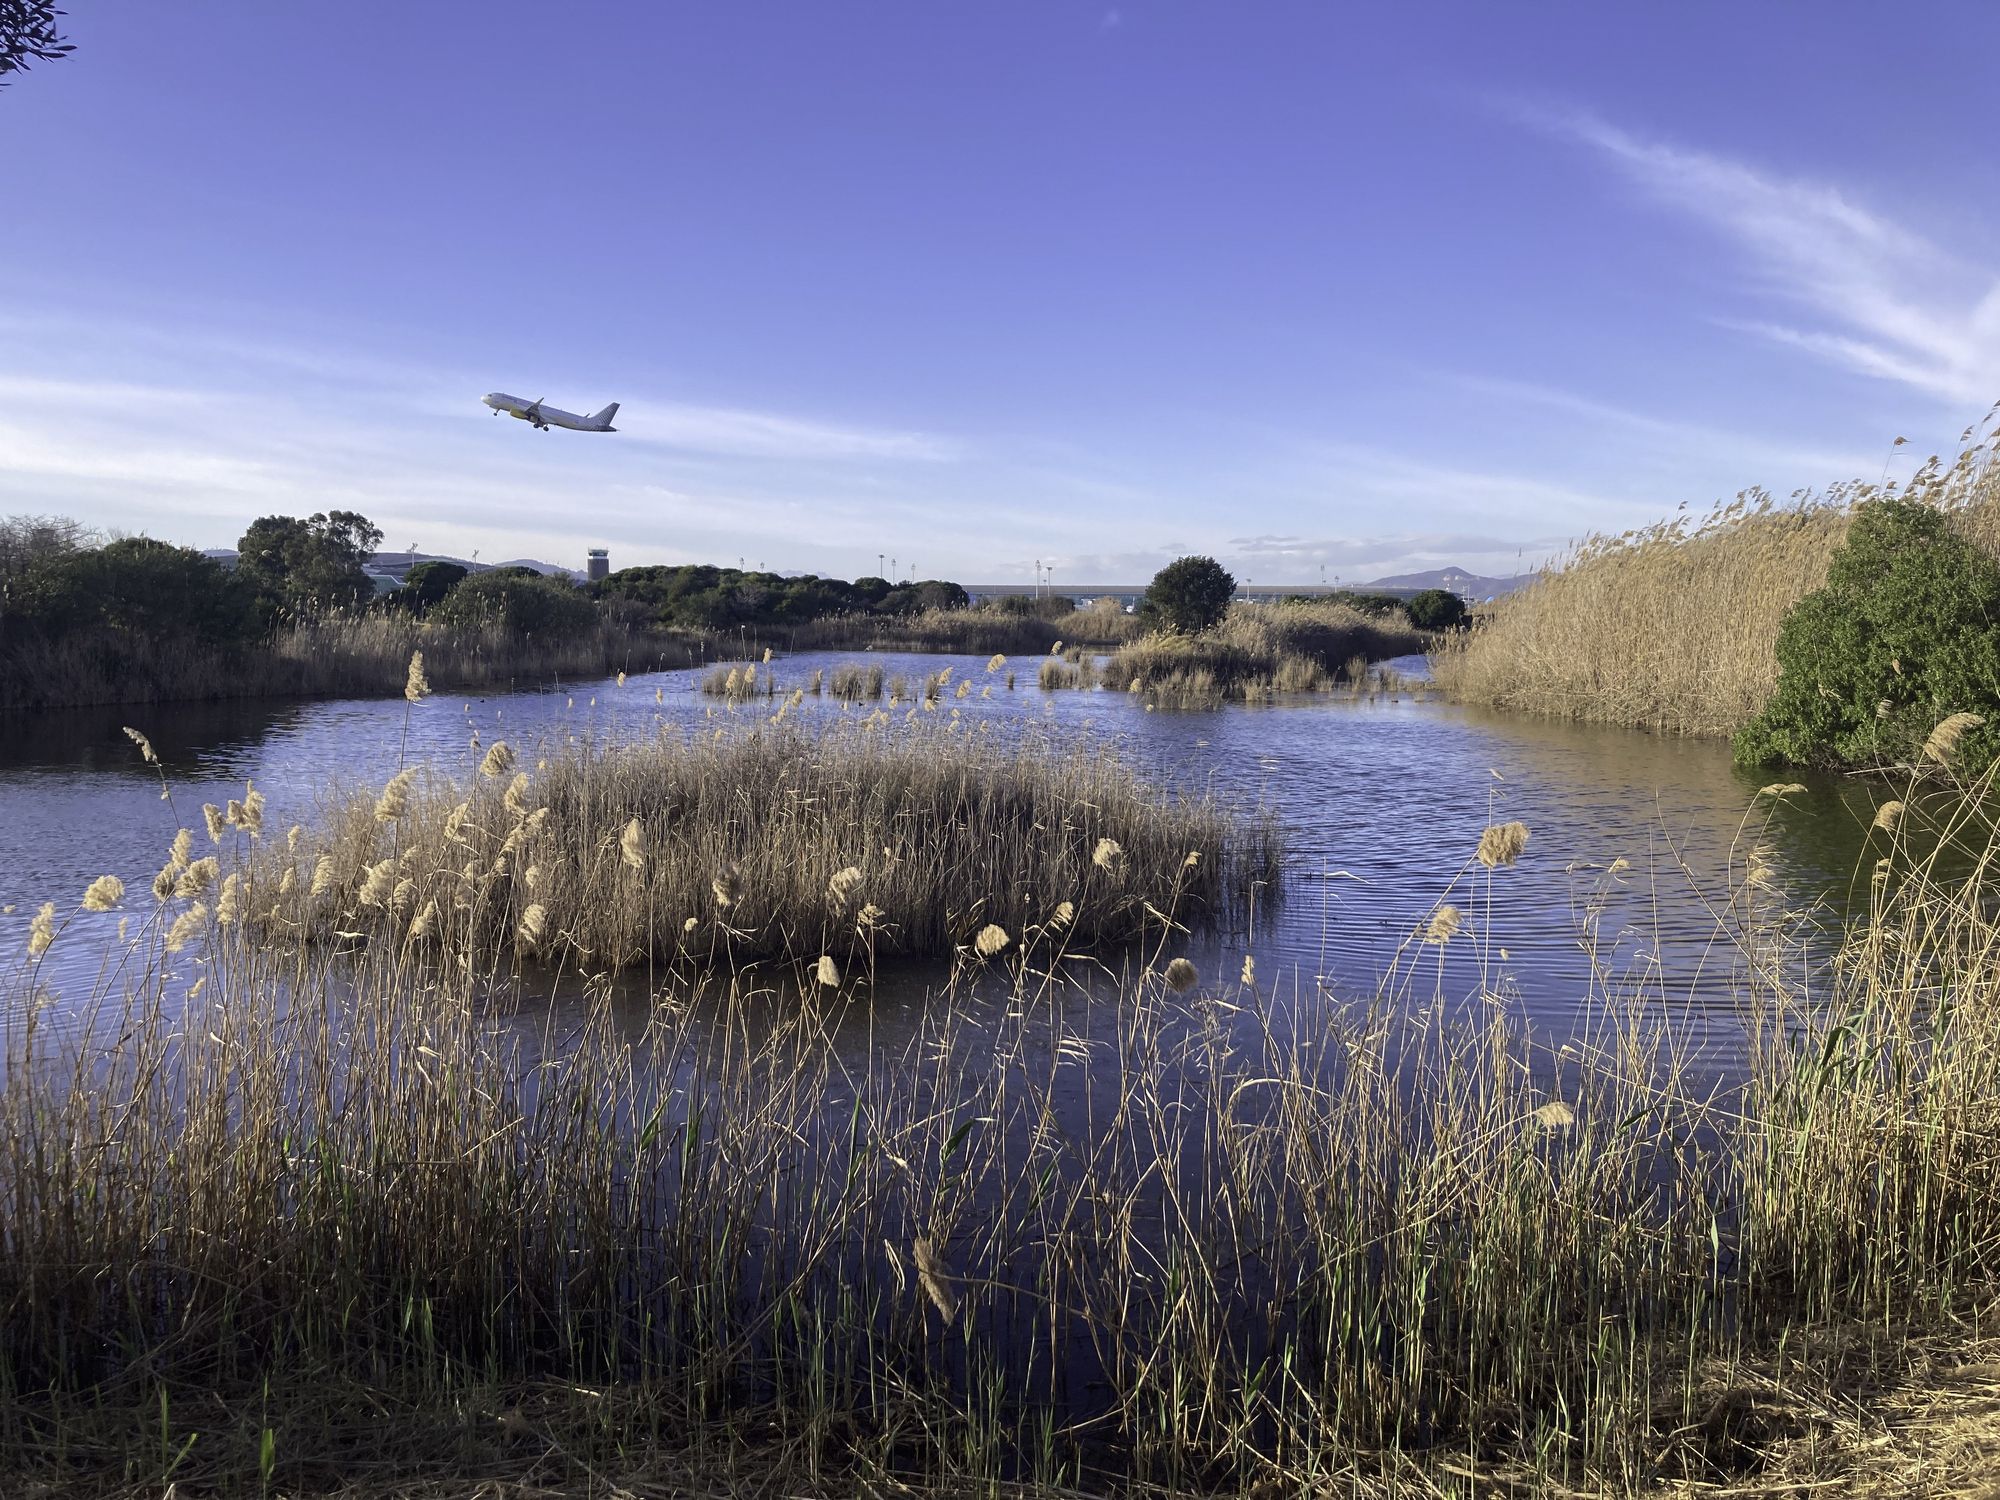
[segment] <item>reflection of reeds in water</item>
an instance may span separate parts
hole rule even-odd
[[[1871,849],[1889,865],[1830,973],[1802,985],[1774,927],[1738,926],[1733,899],[1714,902],[1743,978],[1744,1084],[1723,1094],[1698,1081],[1658,978],[1626,987],[1599,975],[1574,1034],[1559,1042],[1527,1028],[1491,955],[1507,931],[1509,866],[1534,859],[1526,828],[1496,822],[1430,908],[1456,914],[1447,946],[1417,942],[1379,995],[1351,1003],[1150,956],[1173,938],[1182,879],[1145,857],[1146,830],[1099,836],[1079,861],[1009,907],[1004,869],[954,928],[972,951],[896,1043],[878,1039],[863,1070],[828,1035],[879,1018],[831,953],[802,946],[782,1004],[749,972],[664,983],[636,1033],[590,991],[558,1050],[496,1023],[492,935],[438,963],[400,943],[251,943],[186,896],[144,912],[129,961],[69,1007],[90,1034],[37,1025],[36,970],[10,977],[0,1151],[8,1208],[0,1277],[9,1312],[0,1459],[21,1486],[290,1493],[378,1476],[463,1489],[532,1461],[537,1485],[715,1490],[756,1462],[773,1490],[856,1490],[886,1462],[941,1492],[1116,1472],[1167,1491],[1382,1494],[1840,1493],[1848,1465],[1888,1465],[1868,1403],[1931,1358],[1983,1297],[2000,1228],[2000,960],[1991,844],[1966,849],[1994,787],[1948,788],[1949,769],[1917,779]],[[1142,967],[1077,991],[1060,899],[1080,915],[1114,872],[1154,908]],[[616,789],[632,767],[553,773],[559,851],[595,848],[632,901]],[[820,910],[869,899],[885,872],[871,857],[811,872]],[[575,944],[576,903],[520,911],[523,944]],[[472,888],[490,869],[485,789],[459,826]],[[680,826],[698,803],[670,798],[643,865],[687,857]],[[330,835],[345,861],[382,832],[369,802]],[[764,869],[714,873],[733,910],[767,899]],[[235,870],[246,912],[269,911],[269,874],[254,858]],[[779,804],[797,787],[776,774],[732,783]],[[425,848],[428,802],[416,791],[404,821]],[[934,825],[901,858],[945,859]],[[1888,1452],[1905,1463],[1924,1440],[1891,1430]]]

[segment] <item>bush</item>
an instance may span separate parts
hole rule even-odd
[[[1956,759],[1973,770],[1991,762],[2000,740],[2000,564],[1958,534],[1939,510],[1906,500],[1881,500],[1859,506],[1845,540],[1831,560],[1826,585],[1802,598],[1783,620],[1777,643],[1779,683],[1764,711],[1735,735],[1734,750],[1740,764],[1778,763],[1833,768],[1882,763],[1910,756],[1938,721],[1960,710],[1981,711],[1992,721],[1961,739]]]
[[[427,614],[438,605],[468,576],[469,570],[462,565],[443,561],[425,561],[410,569],[402,587],[389,596],[390,602],[421,616]]]
[[[1163,629],[1191,635],[1212,628],[1224,618],[1237,586],[1232,575],[1213,559],[1202,555],[1179,558],[1156,574],[1148,588],[1141,608],[1150,622]]]
[[[518,576],[499,570],[472,576],[455,587],[433,613],[434,620],[451,627],[497,626],[513,637],[550,633],[565,634],[590,629],[596,620],[596,607],[587,595],[568,584],[537,576]]]
[[[1424,590],[1410,599],[1404,607],[1411,624],[1424,630],[1444,630],[1461,628],[1467,623],[1469,613],[1464,602],[1456,593],[1441,588]]]

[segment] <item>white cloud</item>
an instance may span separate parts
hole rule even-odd
[[[1860,373],[1905,384],[1956,405],[1984,402],[2000,391],[2000,275],[1990,266],[1972,264],[1830,184],[1775,176],[1735,159],[1636,136],[1588,113],[1525,112],[1534,123],[1592,147],[1655,200],[1704,223],[1737,244],[1756,273],[1755,287],[1816,316],[1823,326],[1794,326],[1790,320],[1728,320],[1741,327]]]

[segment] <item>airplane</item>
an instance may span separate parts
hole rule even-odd
[[[531,403],[504,392],[493,392],[483,397],[483,403],[493,410],[495,416],[506,414],[531,423],[539,430],[546,431],[553,425],[584,432],[614,432],[611,422],[620,406],[615,402],[587,417],[559,409],[545,407],[540,397]]]

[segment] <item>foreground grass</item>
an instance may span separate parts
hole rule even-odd
[[[1844,539],[1857,505],[1893,492],[1945,510],[1964,535],[1989,552],[2000,553],[2000,471],[1975,447],[1950,467],[1928,467],[1902,489],[1855,482],[1781,503],[1755,490],[1693,523],[1680,520],[1589,540],[1531,584],[1503,598],[1470,632],[1444,641],[1430,658],[1433,680],[1455,699],[1494,707],[1674,734],[1728,737],[1763,710],[1778,681],[1776,643],[1780,625],[1795,603],[1825,582],[1831,558]]]
[[[1218,627],[1201,635],[1152,634],[1120,647],[1102,671],[1106,688],[1145,694],[1149,700],[1167,707],[1265,697],[1275,693],[1324,691],[1343,679],[1358,685],[1369,662],[1422,651],[1428,638],[1400,617],[1369,615],[1342,604],[1286,602],[1274,604],[1236,603]]]
[[[157,639],[131,631],[84,633],[51,642],[23,638],[0,652],[0,709],[287,696],[389,696],[403,691],[411,652],[422,651],[431,683],[439,689],[524,688],[569,679],[685,667],[701,659],[702,642],[661,636],[603,618],[587,629],[546,638],[519,638],[500,628],[448,628],[393,614],[318,617],[281,628],[270,640],[248,647],[217,647],[180,638]]]
[[[1855,1399],[1895,1392],[1945,1338],[1983,1338],[2000,1235],[2000,980],[1991,781],[1961,788],[1938,771],[1881,824],[1867,910],[1808,993],[1759,875],[1759,818],[1787,788],[1768,788],[1747,821],[1737,888],[1715,904],[1738,969],[1747,1054],[1739,1087],[1695,1086],[1662,993],[1601,981],[1581,1034],[1553,1052],[1528,1032],[1493,970],[1468,1008],[1443,989],[1441,950],[1506,942],[1506,881],[1528,831],[1496,826],[1427,911],[1379,995],[1356,1003],[1171,960],[1176,881],[1143,890],[1158,924],[1124,967],[1082,961],[1060,909],[1091,876],[1044,886],[1005,945],[972,945],[930,1004],[896,1027],[853,980],[762,988],[742,972],[661,985],[636,1036],[597,986],[545,1029],[508,1022],[510,954],[474,926],[430,955],[399,944],[257,946],[205,910],[223,873],[190,859],[97,991],[87,1024],[58,1028],[33,963],[14,978],[1,1116],[0,1461],[23,1477],[275,1493],[509,1471],[580,1489],[613,1472],[678,1484],[949,1489],[966,1484],[1428,1495],[1818,1483],[1850,1440]],[[831,1035],[871,1035],[864,1071]],[[47,914],[37,945],[71,940],[61,913]]]

